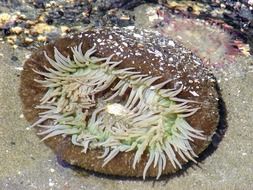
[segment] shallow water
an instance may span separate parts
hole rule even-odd
[[[87,173],[83,171],[73,170],[58,163],[56,157],[51,150],[42,143],[33,131],[27,128],[28,124],[23,116],[18,91],[20,80],[19,76],[22,69],[22,64],[31,53],[31,50],[44,43],[45,41],[37,39],[39,35],[44,36],[48,39],[52,40],[66,33],[62,30],[58,30],[63,24],[71,30],[76,31],[80,30],[88,24],[80,24],[85,21],[77,21],[74,25],[70,22],[66,22],[66,19],[72,19],[71,16],[59,19],[55,18],[56,21],[48,28],[58,26],[48,31],[44,31],[40,34],[33,35],[23,32],[17,35],[7,34],[1,25],[2,36],[0,46],[0,102],[1,106],[0,113],[0,189],[12,190],[17,189],[67,189],[73,190],[78,189],[148,189],[177,189],[244,189],[249,190],[253,188],[253,161],[252,138],[253,130],[252,126],[253,120],[253,79],[252,56],[236,56],[236,61],[232,64],[226,64],[219,68],[211,68],[218,81],[225,107],[227,111],[226,122],[227,128],[222,140],[218,145],[217,149],[210,154],[210,151],[203,155],[203,160],[197,165],[193,165],[184,172],[179,175],[165,177],[158,181],[151,180],[143,181],[140,179],[133,179],[115,178]],[[34,4],[27,1],[12,1],[4,3],[0,9],[1,11],[10,15],[14,14],[14,10],[18,10],[31,20],[40,20],[35,17],[46,11],[35,7],[41,4]],[[132,20],[131,16],[138,13],[131,11],[126,11],[130,18],[125,24],[131,24]],[[96,14],[95,19],[90,19],[93,24],[101,18]],[[71,4],[65,3],[62,9],[66,12],[70,10],[65,8]],[[87,4],[81,6],[83,11],[89,9]],[[111,24],[116,24],[106,19],[103,22]],[[155,11],[155,5],[149,5],[145,8],[151,7]],[[16,40],[10,40],[10,36],[16,36]],[[40,30],[39,26],[34,29],[31,23],[32,30]],[[213,141],[216,146],[220,138]],[[50,6],[47,10],[53,15]],[[17,7],[10,3],[19,3]],[[82,20],[78,10],[76,14]],[[116,13],[123,13],[120,8]],[[24,40],[22,39],[29,38],[34,41]],[[146,28],[154,27],[147,24]],[[141,11],[145,12],[144,7]],[[44,28],[49,25],[43,25]]]

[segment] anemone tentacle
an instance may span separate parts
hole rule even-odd
[[[197,156],[193,151],[189,142],[195,139],[205,139],[202,131],[195,129],[186,122],[185,118],[194,114],[200,108],[193,108],[187,104],[192,101],[175,97],[183,90],[183,86],[177,89],[169,89],[165,86],[172,81],[170,79],[160,83],[156,83],[161,77],[156,77],[144,74],[132,68],[119,69],[120,61],[113,61],[113,55],[104,58],[100,58],[93,56],[96,51],[95,46],[85,52],[82,52],[82,44],[72,48],[73,58],[63,56],[55,47],[54,52],[54,59],[48,57],[45,51],[45,55],[52,68],[45,68],[47,72],[33,71],[45,78],[42,80],[35,80],[48,89],[37,108],[46,110],[39,114],[39,120],[34,123],[31,127],[37,126],[43,129],[39,134],[44,136],[43,140],[62,134],[71,136],[71,142],[75,145],[82,146],[84,153],[93,148],[103,148],[105,153],[98,158],[104,159],[103,167],[121,152],[135,151],[132,167],[135,169],[145,151],[149,157],[143,172],[143,176],[144,180],[150,166],[157,167],[157,178],[159,178],[165,168],[168,161],[175,167],[182,167],[179,162],[177,156],[181,157],[184,161],[193,160]],[[47,120],[51,120],[51,124],[43,124]],[[129,91],[129,95],[125,96]]]

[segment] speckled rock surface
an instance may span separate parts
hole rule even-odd
[[[16,46],[22,46],[23,42],[18,40],[24,37],[31,37],[36,43],[43,44],[48,38],[42,38],[48,36],[53,39],[62,32],[67,33],[70,26],[60,28],[56,32],[52,32],[43,31],[41,36],[37,34],[31,35],[29,31],[24,32],[15,39],[15,35],[10,35],[9,31],[1,27],[0,50],[0,102],[1,106],[0,113],[0,189],[7,190],[14,190],[21,189],[32,190],[36,189],[40,190],[51,189],[78,190],[89,189],[99,190],[106,189],[110,190],[115,189],[123,190],[162,189],[188,190],[195,189],[228,189],[235,190],[242,189],[249,190],[253,189],[253,143],[252,139],[253,129],[252,127],[253,119],[252,115],[253,111],[253,79],[252,56],[247,60],[240,61],[214,73],[218,80],[220,86],[223,99],[226,104],[227,114],[227,130],[217,149],[197,166],[195,165],[179,175],[165,177],[159,181],[147,181],[128,179],[109,178],[105,176],[98,176],[91,173],[87,173],[74,170],[64,167],[58,163],[54,153],[41,142],[34,132],[27,129],[28,124],[23,117],[21,109],[21,103],[18,94],[18,90],[20,82],[19,76],[22,63],[32,51]],[[35,21],[39,23],[48,23],[44,26],[52,26],[51,21],[35,18],[43,11],[41,1],[23,1],[31,3],[24,6],[19,0],[13,1],[3,1],[5,5],[0,7],[1,13],[11,13],[16,14],[16,9],[21,10],[21,13],[27,15],[27,20],[15,24],[24,28],[29,27],[29,22],[27,26],[21,24],[28,20]],[[84,22],[86,26],[90,21],[96,25],[102,25],[107,23],[107,20],[110,24],[121,23],[125,25],[131,24],[133,19],[129,10],[114,9],[106,11],[106,14],[101,12],[96,12],[96,6],[94,7],[91,15],[87,21],[86,18],[89,13],[89,6],[83,16],[77,11],[77,13],[81,18],[85,17]],[[213,4],[211,13],[216,13],[218,18],[223,16],[224,7],[233,7],[237,10],[234,14],[230,12],[230,18],[226,17],[227,20],[235,23],[240,19],[240,15],[244,15],[246,19],[241,19],[238,25],[246,26],[244,33],[250,33],[252,27],[252,23],[247,21],[253,13],[245,11],[252,1],[244,0],[239,3],[233,3],[236,1],[223,1],[223,0]],[[180,8],[193,13],[200,11],[207,13],[203,6],[196,4],[192,7],[186,4]],[[64,23],[64,18],[60,17],[53,21],[53,23]],[[81,27],[73,26],[70,31],[78,31]],[[13,33],[18,32],[18,27]],[[212,2],[206,0],[200,2]],[[59,11],[55,15],[63,13]],[[30,38],[25,41],[29,43]],[[61,9],[57,5],[57,10]],[[68,19],[73,19],[70,15]],[[249,37],[248,41],[253,41]],[[30,23],[32,26],[36,23]]]

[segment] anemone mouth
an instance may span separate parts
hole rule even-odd
[[[190,116],[197,112],[199,108],[194,108],[187,104],[193,101],[176,97],[183,90],[183,85],[176,89],[171,89],[166,86],[171,80],[160,81],[161,77],[155,77],[151,75],[143,74],[134,68],[119,68],[121,61],[116,62],[112,60],[113,55],[108,57],[100,58],[93,55],[96,50],[96,46],[82,53],[82,43],[78,46],[72,47],[73,58],[63,56],[55,47],[54,50],[54,59],[49,58],[47,53],[44,54],[51,66],[45,68],[46,72],[33,70],[44,78],[35,81],[47,88],[47,91],[41,99],[37,108],[45,110],[39,114],[39,118],[32,126],[44,129],[38,134],[44,136],[43,140],[59,135],[70,135],[72,144],[83,147],[84,154],[89,150],[97,148],[103,149],[104,153],[97,158],[104,159],[103,167],[121,152],[135,151],[134,159],[132,165],[133,169],[135,169],[143,154],[147,151],[148,160],[143,171],[144,180],[148,170],[152,165],[157,168],[157,178],[159,178],[168,161],[175,167],[182,167],[176,155],[178,154],[183,161],[194,160],[197,156],[194,152],[190,144],[195,139],[205,140],[204,132],[193,128],[188,124],[185,118]]]

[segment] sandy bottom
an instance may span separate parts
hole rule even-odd
[[[232,67],[227,74],[216,73],[219,78],[222,97],[226,105],[227,113],[227,123],[228,127],[224,137],[215,151],[200,163],[191,167],[180,176],[166,177],[159,181],[150,180],[146,181],[129,179],[116,179],[75,171],[69,168],[65,168],[58,163],[55,156],[52,151],[43,144],[32,130],[27,129],[28,124],[23,117],[21,107],[21,103],[18,95],[20,66],[25,58],[30,52],[23,49],[12,49],[6,44],[0,44],[0,106],[1,104],[0,114],[0,189],[5,190],[9,190],[24,189],[29,190],[38,189],[42,190],[49,189],[74,190],[87,189],[91,190],[114,189],[124,190],[129,189],[136,190],[143,189],[147,190],[152,189],[171,189],[175,190],[194,189],[227,189],[234,190],[240,189],[249,190],[253,189],[253,105],[253,72],[248,70],[247,66],[238,64]]]

